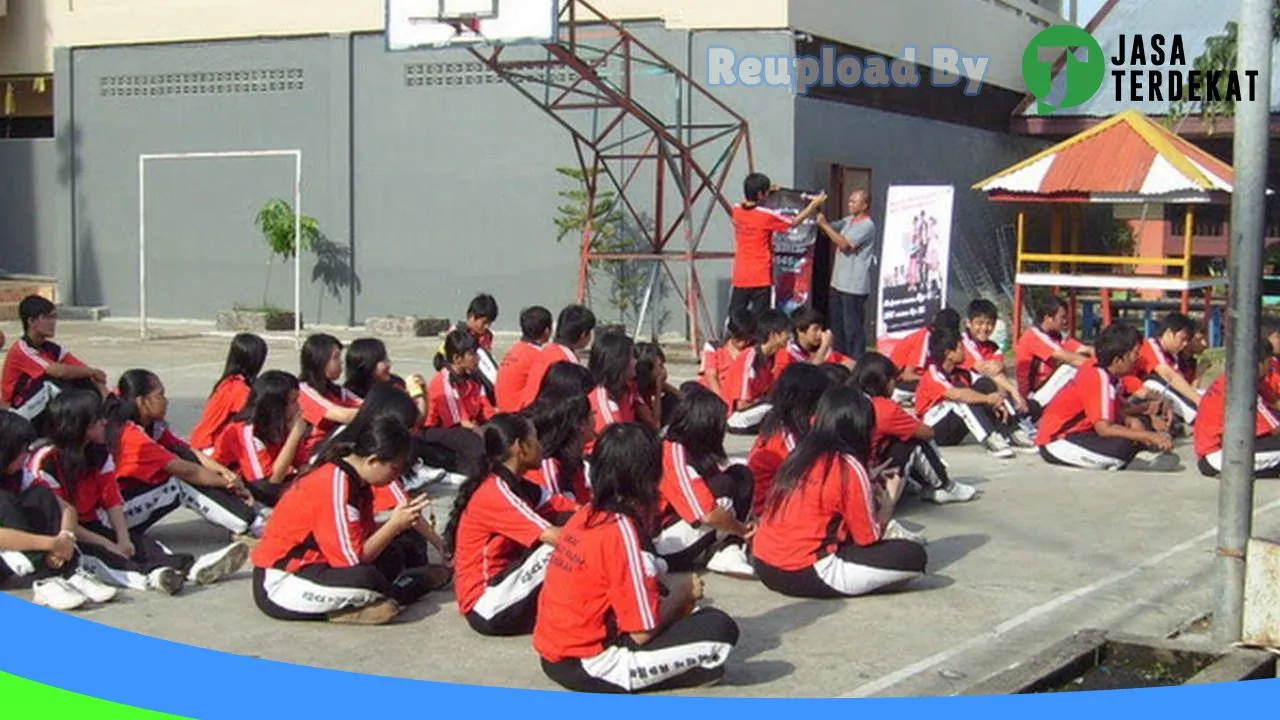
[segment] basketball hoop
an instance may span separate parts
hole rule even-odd
[[[454,29],[457,35],[461,36],[469,33],[476,36],[483,37],[481,30],[481,25],[482,19],[478,17],[473,17],[469,18],[446,20]]]

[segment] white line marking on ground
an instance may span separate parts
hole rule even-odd
[[[998,625],[993,629],[936,654],[867,683],[840,697],[846,698],[870,697],[874,695],[973,648],[1001,637],[1017,628],[1105,587],[1122,581],[1216,536],[1218,530],[1214,528],[1143,561],[1131,569],[1111,575],[1034,607]],[[1280,499],[1255,510],[1254,516],[1280,508]]]

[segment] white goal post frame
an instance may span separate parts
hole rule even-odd
[[[294,338],[296,346],[301,347],[301,255],[300,241],[301,231],[302,150],[298,149],[277,149],[272,150],[215,151],[207,152],[143,153],[138,156],[138,214],[139,252],[139,312],[140,336],[143,341],[148,340],[147,310],[145,193],[146,165],[148,161],[239,158],[294,157],[294,221],[295,241],[294,264]]]

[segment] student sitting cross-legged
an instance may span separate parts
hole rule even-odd
[[[265,520],[262,513],[249,504],[251,498],[239,475],[202,453],[197,454],[170,430],[165,422],[168,406],[164,385],[156,375],[147,370],[133,369],[121,375],[116,393],[107,398],[104,412],[108,420],[108,439],[115,456],[120,487],[125,501],[124,514],[129,529],[144,531],[182,505],[247,542],[259,537]]]
[[[935,430],[910,414],[892,399],[898,370],[888,358],[878,353],[869,352],[860,359],[855,367],[855,383],[870,397],[875,413],[875,428],[872,450],[875,465],[887,460],[908,481],[918,488],[923,499],[940,504],[969,501],[976,497],[977,491],[974,487],[952,480],[933,442]]]
[[[636,388],[640,396],[640,401],[647,406],[649,414],[658,428],[665,428],[680,397],[680,391],[670,384],[665,355],[659,344],[648,342],[637,342],[635,346],[636,360],[635,370],[636,378]]]
[[[257,377],[250,393],[241,410],[232,415],[218,435],[210,454],[215,461],[236,472],[244,479],[245,486],[256,501],[269,507],[274,506],[288,483],[294,479],[297,470],[305,464],[299,453],[308,428],[299,406],[300,383],[292,374],[277,370],[270,370]]]
[[[448,364],[434,375],[428,385],[428,427],[448,429],[461,427],[470,430],[477,430],[493,416],[493,409],[480,382],[474,376],[479,360],[477,343],[474,337],[465,331],[455,329],[446,336],[445,351]]]
[[[806,363],[797,363],[788,367],[775,383],[772,395],[772,408],[762,423],[759,434],[748,456],[748,466],[754,477],[753,503],[752,516],[760,517],[777,469],[794,450],[799,440],[808,434],[818,402],[825,390],[834,384],[821,367]]]
[[[468,307],[465,321],[456,324],[449,330],[467,332],[475,341],[477,360],[476,366],[471,372],[472,377],[481,387],[489,404],[496,404],[495,386],[499,367],[493,356],[493,335],[491,327],[498,317],[498,304],[492,295],[482,293],[473,298]],[[446,350],[442,342],[433,359],[433,366],[436,371],[442,371],[449,363]]]
[[[443,539],[454,556],[457,607],[474,631],[484,635],[497,636],[523,635],[533,631],[538,596],[552,549],[557,544],[561,529],[551,520],[576,509],[576,503],[524,479],[527,473],[539,467],[542,457],[535,426],[523,415],[505,414],[495,417],[483,430],[490,471],[467,480],[458,491]]]
[[[47,483],[39,482],[26,465],[28,447],[36,438],[35,429],[29,421],[15,413],[0,410],[0,582],[13,574],[32,581],[33,599],[36,604],[64,611],[77,609],[89,603],[101,603],[113,600],[117,592],[99,581],[83,567],[83,556],[77,546],[77,514],[75,508],[58,498]]]
[[[322,442],[355,419],[361,400],[337,383],[343,372],[343,344],[337,338],[327,334],[314,334],[307,338],[300,352],[300,392],[299,399],[302,415],[311,428],[299,451],[300,456],[304,462],[311,462]]]
[[[793,337],[777,355],[773,364],[774,378],[780,377],[787,367],[796,362],[816,364],[832,363],[843,365],[851,369],[855,361],[833,349],[834,340],[832,331],[824,327],[822,313],[811,306],[807,305],[797,309],[791,317]]]
[[[1255,419],[1254,472],[1257,478],[1273,479],[1280,478],[1280,418],[1273,409],[1276,399],[1267,383],[1266,377],[1272,358],[1271,342],[1264,337],[1254,346],[1259,370]],[[1218,378],[1207,390],[1200,405],[1194,429],[1194,448],[1200,472],[1207,477],[1218,477],[1222,471],[1223,455],[1222,451],[1226,404],[1226,374]]]
[[[550,341],[552,326],[552,317],[549,310],[539,305],[521,310],[520,321],[522,336],[503,357],[498,367],[495,386],[496,411],[506,413],[517,412],[522,409],[524,392],[532,366],[542,348]]]
[[[254,566],[253,593],[256,606],[269,617],[290,621],[324,621],[355,624],[383,624],[392,621],[402,608],[419,600],[431,589],[423,568],[409,566],[403,538],[425,522],[421,512],[429,501],[425,496],[399,505],[380,527],[374,519],[374,488],[396,481],[404,471],[411,452],[411,435],[399,418],[361,412],[336,441],[326,445],[314,467],[306,472],[282,495],[268,522],[261,544],[251,553]]]
[[[244,544],[234,543],[200,557],[175,553],[145,533],[129,528],[125,519],[123,498],[118,485],[114,458],[106,446],[106,425],[101,398],[93,391],[73,391],[56,397],[49,406],[50,443],[38,448],[31,457],[30,471],[35,481],[51,488],[66,506],[74,508],[78,519],[75,536],[84,555],[83,565],[104,581],[119,587],[142,591],[155,590],[171,595],[177,593],[190,581],[200,585],[212,584],[236,572],[246,561],[249,551]]]
[[[960,334],[949,328],[933,328],[929,341],[929,364],[918,385],[915,395],[915,412],[934,432],[934,442],[942,447],[958,445],[970,434],[996,458],[1014,458],[1010,434],[1019,433],[1016,421],[1020,418],[1009,411],[1004,394],[988,379],[974,383],[970,373],[960,368],[964,353]],[[1019,436],[1019,446],[1031,446],[1030,439]]]
[[[1015,381],[1008,376],[1005,370],[1004,357],[997,344],[990,339],[998,320],[998,308],[989,300],[978,298],[969,303],[965,330],[962,335],[962,346],[965,354],[958,367],[971,373],[973,386],[982,393],[994,386],[1004,396],[1007,414],[1018,416],[1018,422],[1015,429],[1011,429],[1010,436],[1018,444],[1029,448],[1033,446],[1030,435],[1034,433],[1034,423],[1042,409],[1038,404],[1028,401],[1020,391]]]
[[[959,313],[950,308],[943,308],[935,314],[930,323],[909,333],[895,344],[889,357],[900,370],[899,376],[893,399],[897,402],[904,404],[913,403],[918,384],[929,364],[929,345],[933,330],[940,327],[950,328],[959,334],[961,327],[961,319]]]
[[[54,343],[58,321],[57,308],[49,299],[33,294],[19,302],[18,311],[24,334],[14,342],[5,355],[0,386],[0,406],[7,407],[32,422],[38,433],[43,431],[43,412],[49,401],[61,391],[69,389],[94,390],[105,396],[108,392],[106,375],[102,370],[88,366],[64,348]]]
[[[552,365],[561,362],[581,363],[578,353],[591,345],[596,325],[596,317],[590,309],[580,305],[570,305],[561,310],[557,318],[553,342],[544,345],[531,361],[520,404],[520,410],[532,404],[538,393],[544,377]]]
[[[594,416],[590,404],[584,395],[576,392],[562,393],[551,387],[545,389],[524,413],[534,424],[541,450],[542,459],[538,467],[527,472],[525,478],[550,493],[564,495],[581,504],[590,501],[590,492],[585,465],[585,448],[587,442],[594,440]],[[580,366],[563,363],[568,368],[580,368]]]
[[[869,458],[875,421],[872,403],[861,390],[850,387],[831,387],[819,402],[813,429],[777,471],[752,547],[759,579],[771,590],[793,597],[824,598],[853,597],[902,585],[925,574],[928,554],[919,543],[903,539],[885,539],[885,529],[891,522],[894,504],[904,481],[897,473],[887,472],[883,485],[869,473],[860,458]]]
[[[591,350],[588,367],[596,384],[588,396],[594,415],[594,431],[597,436],[605,427],[614,423],[639,422],[656,431],[659,427],[648,405],[642,402],[636,386],[636,360],[633,341],[622,332],[601,332],[597,336]],[[590,453],[590,442],[585,450]]]
[[[729,463],[724,447],[727,426],[723,401],[712,392],[694,383],[689,383],[674,413],[663,444],[663,474],[660,486],[659,513],[654,544],[657,553],[677,572],[693,571],[711,550],[706,567],[713,572],[743,578],[755,577],[743,544],[755,530],[749,522],[755,478],[745,465]],[[726,536],[717,548],[718,532]]]
[[[598,693],[630,693],[702,686],[719,680],[740,632],[737,624],[721,610],[696,606],[703,595],[701,583],[694,575],[668,574],[645,541],[649,519],[657,512],[662,461],[659,441],[652,431],[635,423],[613,425],[605,430],[594,450],[592,498],[569,519],[551,556],[533,630],[533,646],[548,677],[569,690]]]
[[[1094,346],[1096,359],[1081,367],[1074,378],[1056,395],[1046,408],[1039,422],[1037,439],[1042,457],[1050,463],[1100,470],[1138,469],[1167,471],[1176,469],[1179,463],[1177,456],[1170,453],[1173,442],[1167,433],[1153,431],[1144,422],[1142,407],[1123,402],[1119,387],[1120,379],[1130,371],[1138,355],[1142,337],[1136,329],[1124,323],[1115,323],[1100,332]],[[1144,446],[1160,452],[1153,457],[1136,457]]]
[[[264,340],[255,334],[241,333],[233,337],[222,374],[205,402],[200,419],[190,434],[190,445],[198,452],[208,453],[212,451],[217,438],[230,419],[243,409],[253,386],[267,359],[268,349]]]
[[[1161,398],[1170,405],[1175,415],[1189,427],[1194,424],[1201,395],[1180,371],[1178,358],[1192,339],[1196,331],[1195,323],[1184,314],[1175,312],[1167,315],[1160,324],[1155,337],[1144,339],[1136,360],[1123,382],[1127,394],[1138,396],[1153,395]]]
[[[1065,334],[1068,324],[1068,305],[1056,295],[1049,295],[1038,306],[1035,313],[1035,323],[1018,340],[1015,349],[1015,374],[1019,391],[1025,398],[1036,403],[1042,410],[1092,356],[1093,350]]]

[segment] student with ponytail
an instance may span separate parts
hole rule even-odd
[[[125,519],[124,500],[117,482],[115,461],[106,444],[106,423],[101,399],[95,392],[76,391],[59,396],[49,404],[50,443],[32,453],[29,468],[36,481],[49,487],[67,507],[73,508],[79,521],[74,533],[84,555],[83,564],[98,577],[120,587],[141,591],[154,590],[172,595],[180,591],[188,581],[207,586],[235,573],[247,560],[249,548],[236,542],[199,558],[186,554],[175,554],[142,532],[129,529]]]
[[[859,459],[869,457],[876,416],[871,402],[861,390],[850,387],[832,387],[825,392],[819,403],[813,428],[777,471],[753,545],[757,573],[766,587],[787,596],[814,598],[854,597],[897,586],[924,575],[927,559],[923,546],[910,540],[884,539],[903,480],[898,474],[889,472],[882,487]]]
[[[336,383],[343,370],[343,345],[337,338],[327,334],[315,334],[307,338],[300,352],[300,406],[304,418],[310,426],[310,430],[300,450],[301,456],[306,462],[312,458],[321,442],[341,427],[353,422],[358,410],[361,399]]]
[[[428,427],[450,429],[459,427],[477,431],[493,414],[493,409],[483,385],[476,377],[479,360],[477,339],[466,330],[454,330],[446,336],[444,351],[447,364],[433,376],[428,386]]]
[[[361,338],[353,341],[346,351],[345,360],[346,379],[344,385],[345,390],[358,398],[366,398],[376,385],[388,384],[406,393],[412,398],[420,416],[413,422],[413,427],[420,427],[425,421],[427,412],[426,383],[420,375],[413,375],[406,379],[391,373],[392,364],[384,342],[375,338]]]
[[[756,530],[748,520],[751,511],[754,480],[749,469],[742,464],[730,465],[723,445],[727,430],[727,407],[717,394],[691,381],[683,390],[683,396],[673,412],[663,445],[663,473],[659,488],[659,512],[654,543],[657,553],[677,572],[693,571],[717,544],[718,532],[724,539],[706,561],[706,567],[713,572],[744,578],[753,578],[754,574],[743,545]]]
[[[426,522],[421,514],[429,501],[424,497],[399,504],[379,528],[374,519],[374,489],[395,482],[403,472],[411,452],[412,436],[398,417],[381,416],[363,408],[338,439],[326,446],[313,468],[308,470],[283,494],[268,523],[262,542],[253,550],[255,603],[262,612],[275,619],[293,621],[327,621],[352,624],[383,624],[393,620],[402,608],[419,600],[433,589],[435,579],[430,569],[408,565],[415,552],[406,545],[406,537]]]
[[[561,495],[555,495],[521,478],[541,464],[541,451],[534,426],[524,415],[504,414],[496,417],[482,429],[490,470],[467,481],[458,491],[443,540],[454,556],[455,588],[459,611],[476,632],[492,636],[524,635],[533,629],[538,597],[546,571],[547,561],[561,531],[538,511],[572,512],[576,506]]]
[[[524,413],[533,422],[540,445],[542,458],[540,465],[526,474],[525,478],[550,493],[564,495],[579,503],[585,503],[591,497],[586,477],[584,458],[584,446],[595,437],[593,413],[590,404],[584,395],[575,393],[563,395],[552,390],[540,394]]]
[[[255,334],[241,333],[232,338],[223,372],[206,402],[200,419],[190,434],[190,445],[198,452],[210,453],[220,433],[233,416],[243,409],[253,386],[266,361],[268,349],[264,340]]]
[[[164,385],[153,372],[134,368],[121,375],[116,392],[107,398],[105,405],[108,445],[115,454],[118,480],[124,501],[124,515],[129,528],[142,532],[183,504],[211,522],[249,540],[260,535],[263,519],[247,502],[248,493],[238,475],[202,453],[195,453],[169,430],[165,422],[168,404]]]
[[[115,597],[115,590],[100,583],[82,565],[83,558],[76,544],[77,519],[75,509],[58,499],[47,484],[37,481],[26,465],[29,445],[36,439],[35,429],[30,422],[16,413],[0,410],[0,582],[10,575],[17,575],[31,581],[36,604],[64,611],[76,609],[90,602],[108,602]]]
[[[256,501],[270,507],[275,505],[280,495],[299,467],[306,463],[299,453],[308,426],[302,416],[299,400],[299,381],[291,374],[277,370],[270,370],[258,377],[244,406],[218,435],[211,456],[217,462],[239,473],[244,479],[246,487]]]
[[[656,431],[658,426],[648,405],[642,402],[636,387],[636,359],[633,341],[622,332],[610,331],[600,333],[592,346],[588,366],[596,385],[588,396],[594,415],[594,430],[597,435],[607,426],[616,423],[639,422]]]
[[[740,633],[736,621],[719,609],[696,607],[702,596],[702,584],[694,575],[669,575],[646,543],[648,520],[658,512],[660,478],[663,472],[661,443],[652,431],[638,424],[617,424],[605,429],[591,457],[594,476],[591,502],[577,511],[565,526],[551,558],[533,632],[533,646],[548,677],[569,690],[599,693],[631,693],[707,685],[719,681]]]
[[[762,422],[758,436],[748,456],[748,466],[754,476],[753,514],[758,517],[762,512],[775,475],[779,467],[795,448],[800,439],[808,434],[818,402],[825,390],[834,384],[825,371],[826,368],[843,368],[838,365],[804,363],[792,363],[779,375],[772,392],[772,407]]]
[[[876,418],[872,444],[872,466],[886,461],[908,480],[920,487],[923,499],[939,504],[965,502],[974,499],[977,494],[976,488],[951,479],[934,443],[934,429],[907,412],[893,399],[899,370],[888,357],[874,352],[869,352],[861,357],[855,368],[855,382],[871,399]]]

